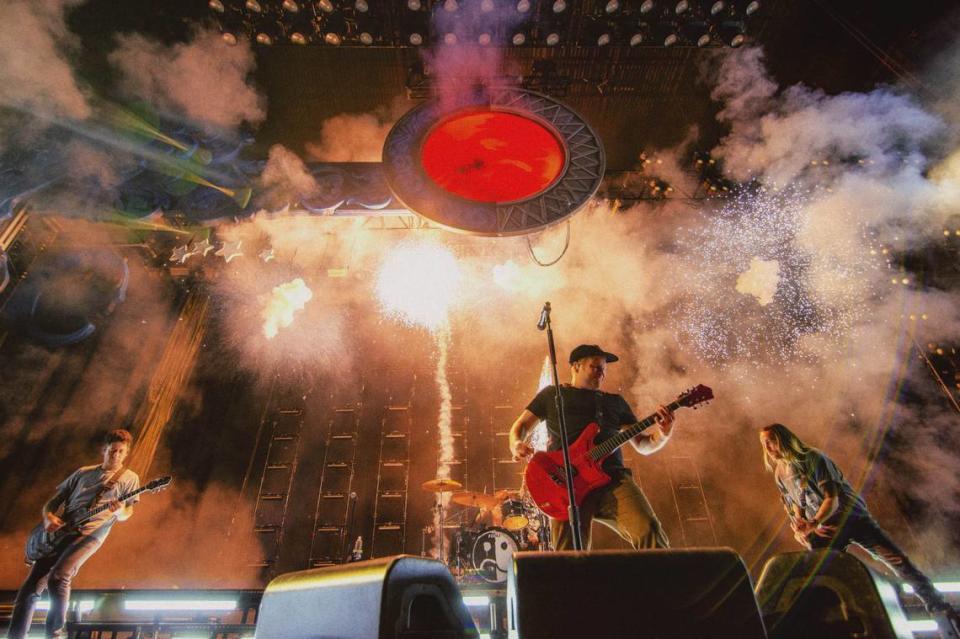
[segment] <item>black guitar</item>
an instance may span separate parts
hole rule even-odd
[[[43,522],[36,526],[31,532],[25,547],[25,557],[28,563],[32,563],[50,556],[68,539],[79,537],[82,525],[98,514],[110,508],[108,503],[88,511],[82,518],[69,522],[60,528],[52,532],[46,532]],[[136,496],[149,491],[156,492],[168,486],[172,481],[172,476],[164,476],[152,480],[140,488],[118,496],[117,501],[124,502]]]

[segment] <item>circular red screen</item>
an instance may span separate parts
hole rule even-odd
[[[544,126],[531,119],[515,114],[497,111],[471,111],[454,114],[444,119],[427,134],[422,149],[422,166],[431,179],[444,190],[470,200],[482,202],[508,202],[529,198],[545,190],[559,178],[564,164],[564,150],[556,136]]]

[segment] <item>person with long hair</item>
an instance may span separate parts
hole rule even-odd
[[[906,583],[910,584],[930,613],[944,616],[956,627],[960,626],[960,616],[943,598],[930,581],[892,540],[871,515],[863,499],[845,478],[836,464],[823,452],[804,443],[796,434],[783,424],[773,423],[759,430],[765,468],[773,474],[796,539],[808,549],[829,548],[844,550],[854,543],[862,547],[874,558],[884,564]]]

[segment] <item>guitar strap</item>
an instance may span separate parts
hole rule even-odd
[[[91,510],[96,507],[98,502],[103,495],[114,487],[125,469],[125,466],[121,465],[121,467],[110,476],[106,482],[102,485],[93,498],[87,510]]]

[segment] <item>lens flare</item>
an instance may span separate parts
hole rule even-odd
[[[301,277],[279,285],[274,288],[268,301],[263,311],[264,322],[263,327],[264,335],[269,339],[273,339],[278,333],[280,328],[288,327],[293,323],[295,312],[302,310],[307,302],[314,296]]]
[[[461,272],[456,258],[445,246],[427,241],[401,245],[388,254],[382,263],[376,281],[376,291],[383,310],[389,315],[409,325],[422,327],[435,332],[448,325],[450,311],[457,301],[461,279]]]

